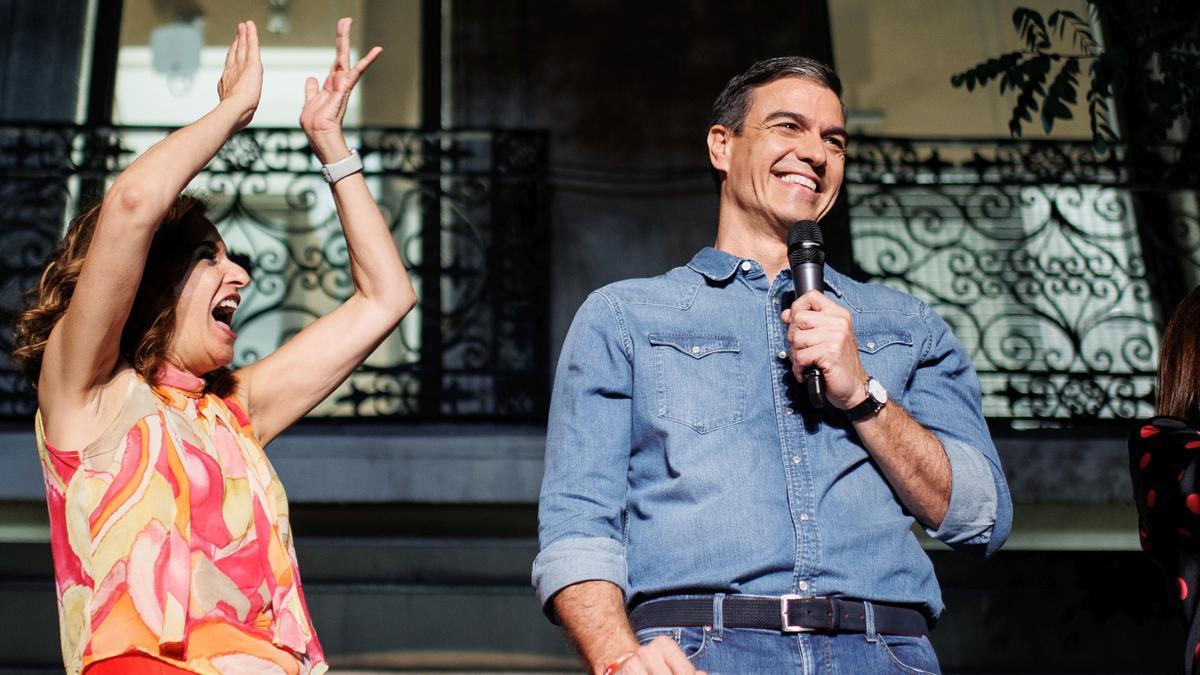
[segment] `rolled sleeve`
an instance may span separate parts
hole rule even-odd
[[[608,580],[628,592],[627,563],[623,544],[631,441],[631,405],[632,387],[631,346],[617,306],[608,297],[597,291],[589,296],[578,311],[565,340],[556,373],[548,423],[545,469],[539,502],[539,553],[532,568],[532,581],[544,609],[553,618],[546,604],[564,586],[587,580]]]
[[[950,463],[952,475],[952,486],[948,509],[938,530],[925,529],[931,537],[948,544],[986,544],[990,541],[998,510],[998,498],[996,486],[990,467],[980,451],[960,441],[946,440],[943,445]]]
[[[574,538],[560,540],[542,549],[534,560],[532,568],[532,582],[539,600],[545,610],[556,593],[567,586],[584,581],[608,581],[621,588],[624,595],[628,595],[628,575],[624,548],[619,542],[605,538]]]
[[[925,320],[929,329],[929,337],[905,397],[905,405],[912,416],[939,439],[951,465],[952,483],[949,505],[943,521],[936,530],[925,529],[933,537],[968,555],[983,558],[995,553],[1006,540],[1011,529],[1012,511],[1011,497],[998,455],[981,408],[982,390],[969,355],[942,318],[926,306]]]

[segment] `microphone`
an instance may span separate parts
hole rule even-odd
[[[797,298],[812,290],[823,291],[823,267],[825,259],[823,248],[823,239],[820,227],[815,221],[805,220],[794,223],[790,230],[788,241],[788,258],[792,273]],[[803,378],[807,389],[809,401],[814,408],[821,408],[825,405],[824,383],[821,371],[814,365],[804,371]]]

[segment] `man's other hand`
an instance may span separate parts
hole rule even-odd
[[[616,672],[621,675],[705,675],[703,671],[696,671],[675,641],[665,636],[658,636],[646,644],[639,647],[621,666]]]

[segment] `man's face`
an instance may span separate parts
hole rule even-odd
[[[819,220],[830,210],[842,185],[847,137],[840,101],[833,91],[811,80],[788,77],[752,89],[750,105],[741,131],[736,133],[722,126],[714,126],[709,133],[710,157],[715,168],[726,174],[721,196],[747,226],[785,232],[794,221]]]

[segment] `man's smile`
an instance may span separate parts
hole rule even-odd
[[[808,176],[796,173],[785,173],[781,174],[775,173],[774,175],[780,179],[783,183],[792,184],[797,184],[806,187],[815,192],[819,192],[818,185],[816,181]]]

